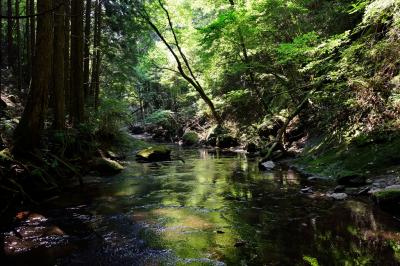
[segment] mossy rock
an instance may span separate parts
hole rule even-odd
[[[138,161],[152,162],[168,160],[172,159],[170,158],[171,150],[168,148],[164,146],[157,146],[155,147],[149,147],[138,152],[137,151],[136,157]]]
[[[228,133],[228,130],[225,128],[221,126],[214,126],[209,129],[206,137],[206,141],[208,145],[212,146],[216,146],[217,144],[217,140],[218,136],[223,135]]]
[[[234,147],[239,145],[239,143],[237,139],[229,135],[225,134],[217,137],[216,145],[220,148],[227,148]]]
[[[193,131],[189,131],[183,134],[182,139],[183,145],[188,146],[190,146],[195,145],[199,143],[199,137],[197,133]]]
[[[11,154],[9,150],[10,149],[5,148],[7,149],[2,149],[4,150],[0,151],[0,161],[13,161],[12,155]]]
[[[103,175],[111,175],[116,174],[122,171],[124,168],[121,164],[116,161],[106,158],[100,157],[94,159],[92,168],[100,174]]]
[[[387,188],[373,193],[373,198],[376,203],[383,209],[387,211],[392,212],[399,213],[400,201],[400,188]]]

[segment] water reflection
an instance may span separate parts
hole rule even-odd
[[[246,158],[245,154],[224,154],[202,150],[175,150],[177,154],[185,160],[153,164],[139,164],[132,161],[126,170],[119,176],[106,178],[103,183],[90,185],[83,191],[71,191],[64,197],[52,203],[52,211],[47,213],[69,237],[69,255],[62,257],[54,256],[52,262],[61,265],[347,265],[400,265],[400,242],[399,225],[396,220],[363,202],[351,200],[343,202],[334,202],[323,197],[309,197],[298,192],[308,182],[289,169],[270,172],[259,172],[256,161]],[[78,205],[85,206],[80,208],[70,208]],[[72,215],[74,220],[67,219]]]

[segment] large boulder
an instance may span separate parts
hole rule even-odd
[[[339,185],[341,185],[353,187],[362,186],[366,184],[366,177],[359,175],[355,174],[353,175],[346,175],[338,178],[337,181]]]
[[[154,147],[149,147],[138,152],[137,151],[136,157],[138,161],[153,162],[169,160],[171,159],[170,153],[171,155],[171,150],[168,148],[164,146],[156,146]]]
[[[182,137],[182,141],[183,145],[188,146],[190,146],[195,145],[199,143],[199,137],[197,133],[193,131],[186,131]]]
[[[372,196],[375,202],[383,209],[388,211],[393,212],[399,213],[400,211],[399,209],[400,205],[400,186],[390,186],[380,190],[379,190],[373,193]]]
[[[259,126],[258,130],[258,134],[261,139],[265,140],[269,140],[271,136],[272,137],[275,137],[277,134],[278,130],[282,127],[284,123],[282,120],[282,119],[275,117],[277,118],[274,118],[269,121],[265,122],[261,125]]]
[[[228,133],[226,129],[221,126],[215,126],[209,129],[206,137],[206,141],[208,145],[212,146],[216,146],[217,144],[217,140],[218,136],[223,135]]]
[[[92,169],[102,175],[113,175],[118,173],[122,171],[124,168],[121,164],[116,161],[106,158],[102,157],[98,157],[98,158],[93,159],[93,162]]]
[[[229,148],[234,147],[239,145],[239,141],[235,138],[227,134],[222,135],[218,136],[216,142],[216,146],[220,148]]]

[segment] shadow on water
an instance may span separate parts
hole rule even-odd
[[[255,160],[246,158],[245,154],[227,154],[211,153],[206,150],[186,150],[176,149],[175,153],[186,161],[140,164],[131,160],[123,173],[115,177],[103,178],[87,178],[90,182],[85,188],[72,190],[47,206],[45,214],[49,223],[56,225],[65,233],[62,237],[63,241],[48,245],[41,237],[38,241],[44,241],[44,245],[15,255],[12,265],[26,265],[26,261],[40,260],[42,265],[237,265],[400,265],[400,243],[399,222],[365,202],[352,199],[342,202],[328,200],[319,193],[304,195],[298,192],[308,182],[288,168],[272,172],[260,172]],[[2,246],[5,238],[11,232],[4,232]]]

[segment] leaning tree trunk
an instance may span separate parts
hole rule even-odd
[[[51,73],[53,41],[52,12],[46,12],[52,8],[52,0],[37,0],[37,5],[38,13],[45,13],[37,18],[37,31],[36,54],[33,60],[33,75],[31,87],[22,117],[14,133],[14,152],[18,154],[22,153],[26,153],[39,146],[40,136],[44,126],[44,121],[48,104],[48,91],[49,81]]]
[[[287,117],[285,122],[282,127],[278,130],[277,135],[274,141],[268,151],[266,156],[262,159],[262,161],[266,161],[271,159],[272,152],[274,151],[276,147],[280,146],[284,147],[283,142],[283,138],[287,128],[290,123],[302,110],[306,105],[310,96],[313,92],[311,91],[309,92],[308,92],[304,99],[302,101],[291,114]]]
[[[77,126],[84,121],[84,101],[83,78],[83,14],[84,6],[83,1],[73,0],[71,3],[71,77],[71,103],[72,123]]]
[[[65,125],[65,102],[64,79],[64,64],[65,34],[64,30],[65,20],[65,9],[64,5],[58,5],[64,1],[62,0],[56,0],[55,6],[60,6],[56,11],[55,9],[54,22],[54,46],[53,69],[53,90],[55,103],[54,104],[54,120],[53,125],[55,129],[60,130],[64,129]]]

